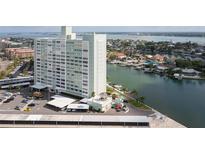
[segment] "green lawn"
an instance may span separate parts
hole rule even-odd
[[[128,102],[138,108],[143,109],[147,109],[145,110],[151,109],[149,107],[144,104],[139,102],[140,101],[134,100],[129,100]]]

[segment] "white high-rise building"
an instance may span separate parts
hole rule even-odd
[[[72,27],[62,26],[61,29],[61,37],[73,40],[76,39],[76,33],[72,33]]]
[[[95,34],[86,35],[81,39],[76,39],[75,33],[72,33],[72,27],[61,27],[61,36],[54,38],[40,38],[35,40],[35,76],[35,85],[47,87],[57,92],[62,92],[82,97],[92,97],[93,92],[97,95],[103,92],[106,92],[106,34]]]

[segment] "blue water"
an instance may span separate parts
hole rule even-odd
[[[145,36],[131,35],[119,34],[115,34],[109,35],[108,33],[107,38],[110,39],[119,39],[126,40],[124,39],[138,40],[153,41],[155,42],[164,41],[181,42],[189,42],[189,41],[203,45],[205,45],[205,37],[188,37],[172,36]]]
[[[108,76],[108,80],[114,83],[123,85],[131,90],[137,90],[139,94],[145,96],[145,103],[164,114],[172,118],[188,127],[205,127],[205,81],[199,80],[184,80],[180,81],[166,78],[153,74],[146,74],[141,71],[134,70],[133,68],[122,67],[112,64],[107,65]]]

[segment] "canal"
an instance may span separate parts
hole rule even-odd
[[[122,67],[115,64],[107,64],[107,69],[108,81],[111,81],[113,83],[122,85],[130,90],[136,90],[140,95],[145,96],[145,104],[150,106],[162,113],[168,116],[182,124],[188,127],[205,127],[205,81],[199,80],[184,80],[180,81],[171,79],[154,74],[145,74],[143,71],[137,70],[132,69],[134,68]]]

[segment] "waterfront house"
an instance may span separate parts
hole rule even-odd
[[[152,59],[154,57],[151,55],[146,55],[144,56],[148,59]]]
[[[155,56],[154,55],[152,59],[159,62],[159,63],[163,63],[164,61],[164,56],[157,54]]]
[[[118,52],[117,51],[116,56],[118,60],[122,60],[126,58],[127,57],[124,53],[120,52]]]
[[[182,69],[182,74],[186,76],[197,76],[201,73],[200,72],[193,69]]]

